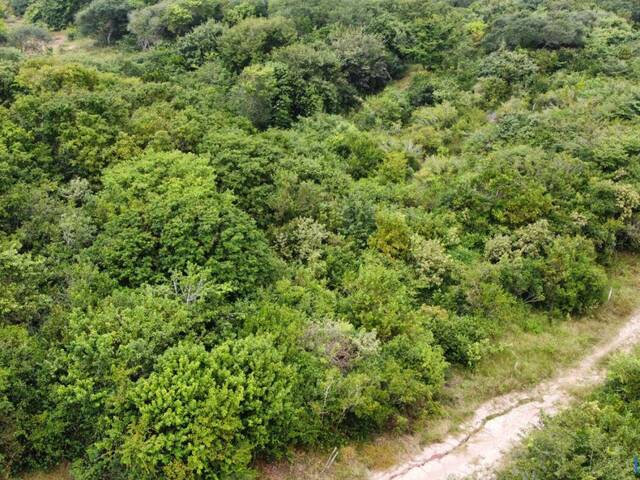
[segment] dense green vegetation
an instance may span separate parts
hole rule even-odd
[[[322,1],[182,0],[135,2],[116,0],[11,0],[2,11],[25,17],[0,28],[0,475],[6,478],[68,460],[77,479],[251,478],[255,459],[283,458],[293,447],[316,447],[410,426],[412,420],[437,410],[440,392],[451,364],[469,368],[499,347],[501,331],[513,323],[535,333],[541,323],[587,312],[604,299],[605,269],[617,251],[638,251],[640,240],[640,10],[631,0]],[[51,37],[43,25],[93,37],[98,47],[86,52],[45,54]]]
[[[637,453],[638,443],[640,439],[640,357],[636,354],[617,357],[611,365],[605,385],[580,403],[553,419],[546,419],[542,428],[536,430],[527,440],[525,449],[521,450],[499,476],[501,480],[530,478],[579,479],[635,479],[633,461]]]

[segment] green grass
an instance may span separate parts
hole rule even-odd
[[[335,462],[327,468],[325,463],[332,452],[296,452],[291,461],[273,465],[258,465],[262,478],[272,480],[295,480],[299,479],[320,480],[365,479],[368,471],[388,468],[419,452],[425,444],[437,441],[453,431],[469,417],[482,402],[502,394],[527,388],[553,376],[558,370],[576,363],[593,346],[612,337],[633,311],[640,306],[640,299],[637,294],[640,283],[640,259],[627,255],[621,255],[610,269],[612,295],[609,301],[585,317],[551,321],[542,315],[524,319],[509,327],[500,337],[498,351],[481,361],[475,370],[452,369],[442,397],[442,408],[439,414],[413,423],[413,434],[386,434],[369,441],[342,447]]]

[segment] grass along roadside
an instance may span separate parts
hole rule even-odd
[[[369,471],[386,469],[420,452],[424,445],[438,440],[452,432],[468,418],[480,404],[489,399],[510,392],[527,388],[553,376],[560,369],[573,365],[591,348],[598,343],[612,338],[631,313],[640,305],[640,299],[637,294],[640,284],[640,259],[629,255],[620,255],[609,270],[611,295],[608,301],[585,317],[562,320],[551,320],[542,315],[510,326],[498,340],[500,347],[498,351],[482,360],[474,370],[452,369],[442,397],[442,408],[438,415],[416,422],[413,426],[414,434],[388,433],[366,442],[356,443],[339,448],[335,462],[327,466],[331,452],[297,452],[289,462],[260,466],[261,477],[270,480],[296,480],[302,478],[313,480],[365,479]]]

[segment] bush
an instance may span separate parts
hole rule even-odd
[[[231,195],[218,192],[215,187],[215,175],[204,158],[180,153],[155,154],[151,153],[135,161],[121,164],[106,171],[103,179],[104,189],[97,199],[97,206],[103,227],[91,249],[96,263],[124,285],[136,286],[148,282],[163,282],[175,271],[184,271],[189,263],[208,269],[212,279],[219,283],[228,283],[237,293],[246,293],[269,279],[273,268],[271,255],[263,235],[248,216],[235,207]]]
[[[333,151],[345,160],[347,173],[356,179],[363,178],[373,174],[378,166],[384,159],[384,153],[377,143],[375,137],[367,133],[353,128],[338,134],[330,139],[330,144]]]
[[[47,287],[47,273],[43,258],[33,257],[30,253],[23,254],[19,253],[20,245],[13,242],[0,242],[0,312],[1,324],[21,324],[32,327],[38,325],[45,316],[52,303]]]
[[[265,64],[252,65],[243,70],[232,92],[232,103],[237,113],[246,117],[259,129],[265,129],[271,126],[289,127],[294,118],[294,105],[293,90],[289,79],[287,66],[279,63],[269,62]]]
[[[542,303],[552,310],[564,313],[583,313],[600,302],[606,280],[606,276],[603,270],[596,262],[596,256],[592,242],[582,237],[555,237],[548,229],[548,223],[543,221],[518,230],[517,234],[520,238],[514,242],[504,237],[497,237],[487,245],[487,253],[490,259],[499,260],[497,264],[504,287],[530,303]]]
[[[420,72],[413,75],[407,93],[411,106],[414,107],[428,106],[434,104],[434,94],[435,88],[432,83],[429,75],[425,73]]]
[[[400,272],[386,265],[383,259],[377,256],[371,255],[360,266],[357,272],[350,272],[345,276],[344,285],[346,296],[343,302],[345,312],[349,320],[358,328],[364,328],[369,331],[375,331],[380,339],[387,340],[399,334],[412,332],[416,329],[421,330],[420,313],[414,309],[413,300],[415,294],[405,280]]]
[[[596,262],[596,257],[592,242],[582,238],[562,237],[555,240],[550,247],[543,271],[545,282],[545,302],[552,310],[557,309],[562,312],[583,313],[596,305],[601,301],[607,277],[604,271]]]
[[[4,478],[15,478],[16,474],[27,469],[47,468],[53,463],[61,460],[66,446],[62,432],[51,413],[52,407],[48,385],[51,381],[50,369],[46,362],[52,360],[36,337],[29,334],[27,328],[20,326],[0,326],[0,427],[2,431],[0,438],[0,475]]]
[[[164,24],[163,14],[166,6],[163,2],[141,9],[133,11],[129,17],[128,30],[136,37],[138,45],[141,49],[146,49],[158,43],[169,35]]]
[[[244,476],[249,472],[249,463],[255,455],[278,450],[295,436],[298,405],[293,397],[297,380],[296,371],[283,363],[282,356],[267,337],[248,337],[241,340],[225,342],[208,353],[201,345],[185,342],[166,351],[158,361],[154,373],[140,381],[127,392],[133,415],[123,438],[108,438],[98,443],[92,453],[103,452],[120,460],[115,465],[101,459],[95,464],[87,463],[79,469],[83,475],[110,475],[114,477],[151,479],[165,476],[171,478],[218,478]],[[121,423],[115,416],[110,423],[116,427]]]
[[[157,294],[149,289],[136,290],[121,290],[100,301],[97,306],[86,313],[76,309],[70,316],[67,327],[68,340],[64,349],[63,364],[66,373],[61,376],[55,392],[58,416],[65,420],[68,438],[75,448],[82,448],[99,436],[105,427],[104,416],[122,407],[118,399],[137,379],[148,376],[152,371],[157,360],[165,350],[175,345],[184,338],[197,336],[201,330],[201,320],[190,312],[185,302],[179,299]]]
[[[32,4],[34,0],[10,0],[9,3],[13,11],[13,13],[19,16],[23,16],[30,4]]]
[[[95,37],[99,43],[108,44],[120,38],[127,32],[128,16],[133,7],[128,0],[93,0],[89,5],[78,13],[76,17],[76,23],[81,33],[85,35]]]
[[[410,105],[405,94],[394,89],[388,88],[379,95],[370,97],[363,103],[362,108],[355,117],[354,120],[359,127],[366,130],[370,130],[375,128],[382,129],[388,129],[399,128],[409,119],[410,111]]]
[[[50,34],[44,29],[35,25],[28,24],[15,27],[7,33],[7,43],[12,46],[17,48],[24,52],[32,53],[37,52],[42,52],[46,50],[47,45],[51,40]]]
[[[537,65],[526,52],[521,51],[499,50],[490,54],[483,59],[480,66],[480,75],[483,77],[494,77],[499,78],[508,83],[531,83],[534,79],[533,77],[538,73],[539,69]]]
[[[213,18],[205,23],[195,28],[187,34],[179,38],[176,43],[176,49],[183,59],[183,63],[189,68],[196,68],[210,59],[214,58],[218,48],[219,41],[225,30],[224,26]]]
[[[491,349],[490,340],[493,328],[486,319],[468,316],[461,317],[454,315],[448,315],[446,311],[427,309],[428,313],[432,315],[429,326],[438,345],[442,347],[445,357],[449,362],[471,367],[475,366]]]
[[[92,0],[35,0],[30,2],[28,7],[25,12],[25,16],[30,20],[34,22],[42,22],[50,28],[54,30],[61,30],[72,23],[77,12]]]
[[[333,32],[329,38],[331,45],[338,57],[343,72],[349,82],[362,93],[373,93],[380,90],[391,80],[394,69],[393,65],[397,62],[379,37],[366,33],[360,29],[344,29]]]
[[[293,85],[293,93],[295,97],[295,103],[294,108],[297,116],[307,116],[320,111],[331,112],[339,111],[352,103],[352,90],[348,85],[341,72],[340,65],[337,55],[329,46],[322,42],[315,42],[310,44],[294,43],[282,48],[275,49],[270,56],[272,60],[286,65]]]
[[[131,14],[128,28],[137,38],[139,47],[146,49],[160,41],[172,39],[185,34],[195,27],[211,19],[221,20],[222,16],[222,10],[221,3],[217,0],[164,0],[158,3],[136,10]]]
[[[585,40],[591,25],[595,17],[593,13],[587,11],[579,12],[570,12],[560,10],[553,12],[521,12],[500,17],[495,21],[485,39],[485,44],[489,50],[497,50],[503,44],[512,49],[520,47],[535,49],[545,48],[549,49],[572,48],[582,48],[585,44]]]
[[[282,47],[291,43],[295,40],[297,35],[294,25],[290,20],[280,17],[273,17],[269,18],[247,18],[225,31],[219,41],[219,54],[230,70],[238,72],[251,64],[265,60],[267,54],[278,47]]]
[[[15,81],[18,70],[18,65],[14,62],[2,60],[0,58],[0,103],[10,102],[12,98],[15,85]]]
[[[609,368],[604,390],[605,394],[614,396],[629,404],[640,401],[640,356],[636,355],[623,355],[615,358]]]

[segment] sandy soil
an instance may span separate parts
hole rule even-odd
[[[60,50],[64,45],[67,41],[67,37],[64,33],[58,32],[57,32],[52,34],[51,40],[48,45],[48,47],[55,51]]]
[[[471,420],[462,427],[462,433],[450,436],[439,443],[428,445],[421,453],[405,463],[383,472],[372,474],[372,480],[447,480],[471,476],[478,479],[492,479],[494,471],[508,451],[516,445],[526,433],[539,424],[542,414],[553,415],[569,404],[576,389],[595,385],[603,380],[605,373],[599,362],[612,353],[618,351],[627,351],[636,344],[640,343],[640,312],[636,312],[612,340],[597,347],[574,368],[561,372],[554,378],[526,391],[513,393],[490,400],[479,407]]]

